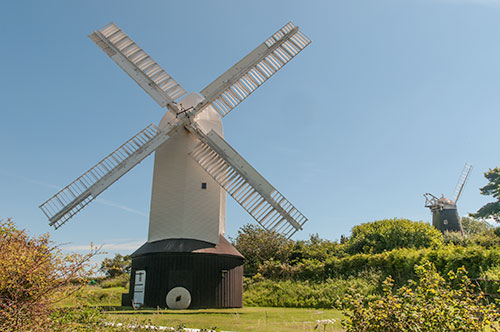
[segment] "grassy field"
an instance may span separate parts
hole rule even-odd
[[[189,328],[216,328],[226,331],[267,331],[271,332],[314,331],[342,331],[340,327],[340,322],[341,316],[340,312],[331,309],[325,310],[290,308],[276,308],[246,307],[238,309],[209,309],[173,311],[175,310],[140,310],[136,311],[128,310],[124,310],[108,311],[109,321],[123,323],[130,322],[134,322],[146,320],[156,325],[177,327],[182,323]],[[317,320],[333,319],[338,320],[334,325],[329,324],[325,326],[321,325],[315,330]]]
[[[176,327],[182,324],[189,328],[217,328],[226,331],[244,332],[249,331],[289,332],[296,331],[342,331],[340,324],[341,314],[338,310],[328,309],[272,308],[266,307],[246,307],[238,309],[212,309],[190,310],[164,310],[148,309],[134,310],[124,307],[120,307],[121,294],[127,290],[121,287],[109,288],[101,288],[97,286],[86,286],[78,296],[66,300],[60,305],[69,306],[84,302],[88,305],[103,307],[105,311],[105,315],[109,317],[109,322],[139,324],[150,323],[155,325]],[[316,320],[333,319],[337,320],[335,324],[317,326]]]

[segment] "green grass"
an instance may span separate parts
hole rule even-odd
[[[236,309],[216,309],[182,310],[125,310],[107,311],[106,314],[112,322],[122,323],[142,321],[148,321],[155,325],[175,327],[182,323],[189,328],[216,328],[226,331],[261,331],[278,332],[317,331],[342,331],[340,324],[341,314],[338,310],[328,309],[280,308],[257,307],[247,307]],[[327,325],[325,330],[320,326],[315,331],[316,320],[333,319],[338,321],[333,325]]]
[[[95,306],[100,306],[109,307],[107,306],[119,307],[121,304],[121,294],[129,291],[123,287],[102,288],[98,286],[85,286],[75,294],[65,300],[61,301],[60,306],[65,307],[76,306],[77,304],[81,304]]]
[[[340,322],[342,315],[339,311],[331,309],[288,308],[270,307],[247,307],[235,309],[168,310],[164,309],[159,310],[149,309],[133,310],[127,307],[120,307],[121,301],[121,294],[128,290],[122,287],[104,288],[97,286],[86,286],[77,294],[61,303],[62,306],[74,306],[78,303],[104,308],[104,314],[109,322],[122,323],[141,324],[150,323],[155,325],[176,327],[182,324],[189,328],[212,328],[216,327],[225,331],[267,331],[271,332],[324,331],[322,325],[315,330],[316,321],[334,318],[337,322],[333,325],[327,325],[325,331],[341,331]]]

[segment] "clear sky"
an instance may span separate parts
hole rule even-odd
[[[152,177],[153,157],[146,159],[60,229],[53,231],[38,206],[150,123],[158,123],[165,112],[86,36],[113,20],[189,91],[199,91],[291,19],[314,42],[224,119],[225,139],[310,219],[303,232],[295,234],[295,239],[307,239],[311,233],[332,240],[349,233],[356,224],[385,218],[402,217],[430,222],[431,212],[424,207],[423,193],[451,195],[466,161],[475,167],[458,205],[461,216],[477,210],[490,199],[479,194],[479,188],[486,184],[483,172],[500,164],[500,0],[340,1],[1,1],[0,5],[0,218],[12,217],[17,224],[35,234],[49,232],[56,242],[69,242],[68,249],[83,250],[91,242],[104,245],[109,252],[130,253],[146,241]],[[254,220],[229,197],[227,212],[227,234],[234,237],[239,227]]]

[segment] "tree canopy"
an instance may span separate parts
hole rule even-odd
[[[115,258],[106,258],[102,261],[100,269],[108,277],[113,278],[123,274],[129,274],[131,267],[131,257],[128,255],[123,256],[120,254],[115,254]]]
[[[488,203],[479,209],[473,216],[477,218],[487,219],[488,218],[493,218],[496,222],[500,222],[500,167],[496,167],[493,169],[489,169],[489,171],[484,173],[485,178],[488,180],[488,184],[480,189],[481,195],[493,196],[497,201]]]
[[[257,226],[250,224],[248,224],[241,227],[235,240],[233,240],[233,244],[236,248],[245,258],[244,270],[246,275],[253,275],[257,273],[259,267],[262,263],[271,259],[275,261],[284,261],[288,258],[293,247],[293,241],[287,239],[275,232],[269,232]]]

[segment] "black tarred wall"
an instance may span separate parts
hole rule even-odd
[[[242,307],[243,279],[243,258],[228,255],[197,253],[150,253],[132,258],[132,268],[129,295],[131,300],[133,293],[136,270],[146,270],[146,279],[144,303],[144,307],[166,307],[166,295],[172,288],[180,286],[185,288],[191,293],[191,303],[190,308],[219,308]]]

